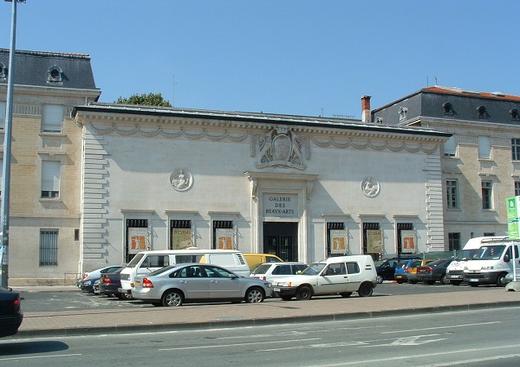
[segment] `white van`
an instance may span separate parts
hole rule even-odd
[[[468,258],[472,257],[477,253],[483,242],[492,241],[502,240],[506,240],[508,236],[487,236],[485,237],[477,237],[469,239],[463,248],[463,252],[456,257],[448,266],[446,272],[446,279],[450,284],[455,285],[460,285],[464,280],[464,268],[466,264]]]
[[[519,257],[520,241],[500,239],[502,240],[490,240],[482,241],[481,246],[474,255],[468,258],[464,266],[464,279],[470,286],[477,286],[480,284],[495,284],[502,287],[506,282],[506,275],[513,270],[513,261],[515,264],[516,268],[520,267]],[[514,258],[513,255],[513,248],[514,250]]]
[[[132,283],[137,276],[141,277],[161,268],[169,265],[185,263],[203,263],[219,265],[241,276],[249,277],[250,270],[241,252],[236,250],[214,250],[189,249],[185,250],[164,250],[144,251],[137,254],[126,266],[121,272],[121,287],[118,291],[123,294],[131,294]]]
[[[346,256],[332,257],[317,263],[313,263],[300,274],[280,278],[273,281],[273,290],[277,296],[285,300],[289,300],[293,297],[302,300],[309,299],[314,295],[338,294],[344,297],[349,297],[353,292],[357,292],[360,297],[371,296],[377,283],[377,275],[375,266],[372,257],[368,255],[357,255],[353,256]]]

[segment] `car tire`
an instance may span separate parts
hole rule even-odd
[[[258,287],[252,287],[247,290],[245,296],[245,301],[248,303],[260,303],[264,301],[265,295],[262,289]]]
[[[501,274],[497,277],[496,284],[499,287],[504,287],[506,283],[505,280],[506,275],[505,274]]]
[[[184,300],[184,296],[183,295],[180,291],[174,290],[167,290],[163,295],[161,301],[162,305],[166,307],[178,307],[182,305]]]
[[[289,301],[293,298],[290,296],[280,296],[280,298],[284,301]]]
[[[408,283],[412,284],[416,284],[417,282],[417,280],[408,280]]]
[[[349,298],[351,296],[352,292],[343,292],[339,294],[344,298]]]
[[[440,284],[443,285],[449,284],[449,281],[447,280],[445,275],[443,276],[442,276],[440,280]]]
[[[377,275],[377,276],[376,280],[378,284],[382,284],[383,282],[383,277],[381,275]]]
[[[458,286],[463,282],[459,281],[451,281],[448,283],[455,286]]]
[[[308,286],[304,285],[299,287],[296,293],[296,298],[299,300],[310,300],[312,297],[312,290],[310,286]]]
[[[405,282],[402,280],[396,280],[396,283],[398,284],[402,284]]]
[[[374,288],[372,284],[367,282],[361,284],[358,290],[358,295],[361,297],[368,297],[372,295],[373,293]]]

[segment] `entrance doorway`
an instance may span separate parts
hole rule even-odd
[[[263,233],[264,239],[263,243],[264,253],[270,253],[276,255],[285,261],[298,261],[298,223],[294,222],[264,222],[263,227]]]

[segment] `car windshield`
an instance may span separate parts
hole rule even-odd
[[[433,267],[437,267],[436,266],[444,264],[447,260],[443,259],[440,259],[433,261],[427,264],[427,266]]]
[[[135,267],[137,265],[144,255],[145,254],[138,254],[128,263],[127,267]]]
[[[300,274],[305,275],[318,275],[321,271],[326,265],[325,263],[314,263],[310,265]]]
[[[254,274],[263,274],[267,273],[267,272],[271,266],[270,264],[263,264],[256,267],[256,269],[251,273]]]
[[[477,249],[473,249],[469,250],[464,250],[459,254],[457,255],[456,259],[459,260],[464,260],[471,259],[474,255],[478,253],[479,250]]]
[[[495,245],[491,246],[483,246],[469,259],[474,260],[496,260],[500,258],[505,248],[505,245]]]

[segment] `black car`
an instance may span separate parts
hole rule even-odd
[[[417,267],[416,277],[418,281],[428,284],[434,284],[437,280],[442,284],[446,284],[450,283],[446,279],[446,272],[448,265],[454,260],[450,259],[440,259],[429,263],[426,265]]]
[[[22,324],[23,316],[21,309],[21,299],[19,293],[14,292],[10,289],[0,288],[0,337],[10,336],[16,334],[20,325]]]
[[[99,286],[99,293],[109,296],[116,296],[119,298],[123,299],[125,295],[121,295],[118,291],[119,288],[121,288],[121,277],[120,273],[123,268],[120,268],[115,271],[103,274],[100,279]]]
[[[380,285],[384,280],[394,280],[394,275],[396,267],[402,265],[402,262],[406,260],[414,259],[417,257],[411,256],[403,256],[399,257],[389,258],[377,263],[376,262],[377,281]]]

